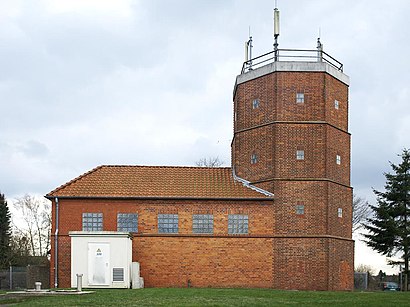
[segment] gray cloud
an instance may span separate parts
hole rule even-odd
[[[254,39],[254,54],[258,55],[272,50],[272,1],[230,1],[67,1],[4,1],[0,2],[0,154],[0,189],[9,199],[28,193],[45,194],[59,185],[100,164],[190,165],[202,157],[218,155],[229,166],[232,132],[232,89],[243,60],[243,43],[247,38],[249,25]],[[281,13],[281,34],[279,41],[281,48],[315,48],[320,27],[324,50],[344,63],[345,73],[350,76],[350,131],[352,135],[352,182],[356,193],[374,201],[371,187],[382,189],[384,185],[383,172],[389,171],[388,160],[397,161],[397,153],[410,144],[409,73],[410,68],[407,12],[410,8],[409,1],[399,0],[388,6],[380,0],[370,2],[362,0],[334,1],[322,0],[302,1],[279,1]]]

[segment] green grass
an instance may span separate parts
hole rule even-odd
[[[44,297],[33,297],[9,298],[3,301],[0,297],[0,304],[9,304],[14,303],[18,306],[114,306],[118,307],[131,306],[333,306],[410,306],[410,292],[332,292],[298,291],[285,291],[261,289],[177,289],[149,288],[138,290],[125,290],[116,289],[96,290],[94,294],[78,295],[64,295]]]

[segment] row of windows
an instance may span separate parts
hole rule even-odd
[[[299,104],[303,104],[305,101],[305,97],[304,93],[296,93],[296,103]],[[260,103],[259,99],[253,99],[252,102],[252,109],[257,109],[260,107]],[[337,111],[339,109],[340,103],[338,100],[334,100],[334,107]]]
[[[196,234],[212,234],[214,229],[214,222],[213,215],[207,214],[194,214],[192,221],[192,232]],[[248,215],[234,214],[230,214],[228,217],[228,234],[248,234]],[[178,233],[178,223],[179,219],[178,214],[158,214],[157,218],[158,220],[158,233]],[[138,232],[138,214],[130,213],[118,213],[117,218],[117,231],[128,232]],[[82,218],[82,227],[83,231],[103,231],[103,213],[83,213]]]
[[[305,151],[303,150],[297,150],[296,153],[296,160],[304,160],[305,158]],[[256,164],[258,161],[258,155],[254,153],[251,155],[250,162],[252,164]],[[340,165],[341,163],[341,157],[340,155],[336,155],[336,164]]]

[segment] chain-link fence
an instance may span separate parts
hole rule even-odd
[[[35,282],[41,282],[43,289],[49,288],[49,267],[44,265],[28,265],[27,267],[23,267],[11,266],[6,270],[0,270],[0,289],[5,290],[12,290],[27,289],[34,288]]]

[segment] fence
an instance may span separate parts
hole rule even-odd
[[[316,62],[325,62],[332,66],[339,71],[343,72],[343,64],[339,61],[331,56],[327,53],[322,50],[295,49],[277,49],[276,51],[272,51],[257,57],[251,59],[243,63],[241,74],[245,73],[247,71],[252,70],[267,64],[279,61],[293,61]]]
[[[368,278],[369,274],[366,272],[355,272],[354,275],[354,288],[357,290],[367,290],[369,281]]]
[[[41,265],[29,265],[25,267],[10,266],[8,270],[0,270],[0,289],[7,290],[13,290],[34,288],[34,283],[38,281],[42,283],[42,288],[49,288],[49,266]]]

